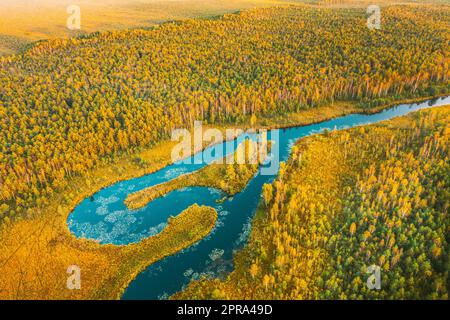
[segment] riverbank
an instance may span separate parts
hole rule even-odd
[[[150,264],[192,245],[208,235],[212,230],[217,220],[218,215],[215,209],[210,207],[194,204],[173,218],[169,218],[167,227],[159,234],[145,239],[141,242],[137,244],[131,244],[125,247],[129,250],[128,260],[118,271],[123,277],[117,277],[112,283],[107,283],[91,296],[92,299],[103,299],[107,298],[114,299],[119,299],[131,281]],[[141,252],[143,254],[135,254]]]
[[[107,165],[100,167],[86,175],[69,181],[65,188],[45,204],[30,211],[27,217],[16,221],[9,225],[3,225],[0,234],[0,271],[0,289],[0,299],[87,299],[91,298],[104,299],[118,299],[123,289],[142,269],[166,255],[170,255],[188,246],[202,238],[212,226],[206,226],[195,236],[186,241],[172,242],[167,251],[147,261],[149,254],[154,248],[147,239],[138,244],[125,246],[101,245],[93,241],[75,238],[67,228],[67,216],[80,201],[92,195],[102,188],[121,180],[129,179],[156,171],[171,163],[170,151],[176,143],[165,141],[154,147],[132,155],[125,156]],[[317,122],[360,111],[356,104],[341,103],[333,106],[322,107],[301,112],[291,116],[302,125],[313,122]],[[69,290],[65,287],[67,276],[67,267],[74,264],[81,267],[82,290]],[[279,126],[272,118],[272,127]],[[246,125],[235,126],[245,129]],[[137,262],[135,255],[140,257]],[[142,160],[138,163],[136,157]]]
[[[249,300],[280,299],[284,300],[309,299],[448,299],[447,270],[441,267],[448,261],[447,242],[448,217],[445,213],[448,208],[448,186],[443,183],[448,177],[449,169],[448,160],[450,105],[423,110],[368,126],[308,137],[296,143],[284,171],[268,189],[252,221],[252,230],[247,245],[234,256],[234,271],[224,279],[204,279],[192,282],[185,290],[174,295],[172,299],[242,299]],[[383,276],[383,285],[379,291],[366,288],[367,268],[371,265],[378,265]]]
[[[184,174],[174,179],[139,191],[128,195],[125,200],[125,204],[129,209],[133,210],[141,208],[145,206],[150,202],[175,190],[190,187],[211,187],[225,192],[228,196],[232,196],[242,191],[258,170],[260,165],[264,160],[258,159],[258,151],[256,143],[250,148],[249,141],[246,144],[242,143],[233,154],[226,156],[218,163],[213,163],[206,166],[197,171],[188,174]],[[245,160],[245,163],[239,164],[234,161],[239,157]],[[260,145],[261,148],[266,148],[267,146]]]

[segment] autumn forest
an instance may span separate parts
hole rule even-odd
[[[117,222],[124,213],[142,212],[148,205],[193,188],[213,189],[223,193],[213,206],[194,203],[170,215],[160,232],[135,242],[107,242],[74,233],[67,221],[71,213],[86,201],[96,202],[102,189],[159,172],[172,163],[171,151],[176,142],[171,140],[173,130],[181,128],[192,131],[197,120],[207,128],[269,129],[305,126],[352,114],[372,115],[400,104],[411,104],[450,95],[450,6],[443,2],[399,4],[382,1],[380,28],[369,29],[365,1],[300,1],[287,3],[279,1],[216,16],[168,20],[156,25],[81,34],[38,41],[15,53],[0,56],[0,299],[120,299],[148,267],[221,232],[225,206],[257,181],[261,158],[255,165],[212,164],[169,178],[131,190],[120,200],[121,210],[108,223]],[[325,130],[292,142],[287,160],[279,164],[278,174],[261,185],[253,212],[248,212],[252,226],[242,246],[230,249],[232,269],[212,275],[200,272],[163,297],[173,299],[449,299],[450,259],[450,108],[445,104],[376,123],[340,130]],[[67,290],[67,266],[78,265],[82,273],[82,287]],[[383,275],[382,287],[373,290],[367,286],[367,266],[375,266]],[[240,146],[248,152],[248,141]],[[280,146],[270,143],[272,152]],[[88,214],[101,216],[100,210]]]

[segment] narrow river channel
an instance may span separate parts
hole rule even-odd
[[[251,221],[258,205],[263,184],[273,181],[275,175],[256,174],[244,191],[220,203],[216,201],[224,197],[221,191],[212,188],[194,187],[174,191],[165,196],[155,200],[142,209],[132,211],[127,209],[123,202],[128,194],[173,179],[180,175],[200,169],[205,164],[185,164],[179,161],[154,173],[129,180],[116,183],[100,191],[93,196],[82,201],[68,217],[68,226],[72,233],[78,237],[98,240],[100,243],[125,244],[136,242],[161,232],[170,216],[175,216],[194,203],[214,207],[220,215],[215,227],[210,235],[184,250],[151,265],[132,282],[123,295],[122,299],[163,299],[180,290],[192,280],[204,275],[211,277],[224,276],[233,269],[232,257],[235,251],[241,249],[245,244],[251,229]],[[340,130],[379,122],[422,109],[450,104],[450,96],[420,103],[399,105],[371,115],[353,114],[315,124],[278,130],[279,139],[273,147],[279,150],[279,161],[285,161],[289,158],[292,146],[298,139],[327,130]],[[240,137],[235,141],[229,141],[222,144],[223,150],[231,150],[246,137]],[[267,136],[271,139],[271,131]]]

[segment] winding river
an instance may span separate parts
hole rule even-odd
[[[180,175],[200,169],[206,164],[188,164],[177,162],[151,174],[129,180],[116,183],[83,200],[68,217],[68,226],[72,233],[78,237],[98,240],[100,243],[125,244],[136,242],[160,232],[165,228],[168,217],[176,215],[194,203],[214,207],[219,215],[216,225],[210,235],[193,245],[175,254],[153,264],[137,276],[124,293],[122,299],[163,299],[180,290],[191,281],[203,275],[211,277],[223,277],[233,269],[232,257],[235,251],[241,249],[245,244],[251,229],[251,221],[258,204],[263,184],[273,181],[276,175],[264,175],[258,172],[247,186],[244,191],[222,202],[216,201],[224,197],[221,191],[212,188],[194,187],[177,190],[151,202],[144,208],[132,211],[127,209],[123,202],[128,194],[172,179]],[[371,115],[352,114],[316,124],[278,130],[279,137],[272,148],[279,151],[279,161],[287,161],[292,147],[298,139],[318,133],[325,130],[340,130],[362,125],[371,124],[422,109],[450,104],[450,96],[420,103],[399,105]],[[255,134],[246,137],[240,136],[237,140],[225,142],[220,146],[229,152],[246,138],[255,139]],[[267,138],[275,135],[270,131]],[[203,152],[210,154],[211,150],[207,149]]]

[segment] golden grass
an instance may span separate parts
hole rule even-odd
[[[183,249],[198,241],[211,232],[217,218],[217,213],[213,208],[194,205],[184,211],[176,217],[169,220],[169,224],[160,234],[146,239],[137,244],[131,244],[126,246],[100,245],[92,241],[77,239],[66,231],[57,227],[60,215],[54,213],[53,220],[49,214],[45,218],[19,221],[7,231],[2,229],[2,239],[0,255],[0,268],[4,276],[0,277],[0,299],[118,299],[131,280],[149,264]],[[81,270],[81,290],[69,290],[66,285],[67,274],[66,270],[71,265],[78,265]]]
[[[282,3],[285,1],[269,0],[134,0],[130,1],[110,0],[81,0],[75,1],[45,0],[41,1],[25,0],[8,0],[0,4],[0,55],[15,53],[27,43],[45,39],[69,37],[84,33],[91,33],[97,31],[115,30],[145,27],[150,27],[169,20],[180,20],[192,18],[206,18],[246,9],[269,6]],[[81,31],[71,31],[65,26],[69,15],[66,11],[68,6],[74,4],[79,5],[81,10]]]

